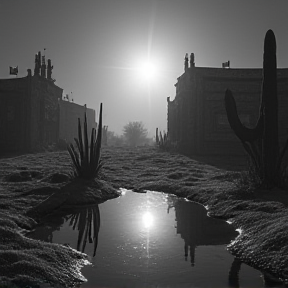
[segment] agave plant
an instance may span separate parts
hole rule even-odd
[[[89,180],[97,178],[100,170],[102,166],[101,155],[102,128],[102,102],[100,106],[99,120],[97,132],[97,137],[96,134],[96,129],[92,128],[90,143],[90,148],[89,143],[87,127],[87,117],[85,111],[84,122],[84,134],[82,138],[82,131],[80,118],[78,118],[78,139],[74,138],[76,145],[76,149],[72,143],[69,144],[67,148],[69,153],[72,160],[73,167],[74,171],[74,176],[77,178],[81,178]]]

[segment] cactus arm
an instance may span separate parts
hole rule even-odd
[[[232,129],[236,135],[241,141],[242,142],[252,142],[260,138],[261,137],[261,133],[263,126],[263,120],[262,113],[260,113],[260,116],[257,124],[255,128],[248,128],[244,126],[239,118],[238,114],[235,100],[232,93],[228,88],[225,93],[225,107],[228,120],[229,123]]]

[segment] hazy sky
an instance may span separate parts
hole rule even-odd
[[[56,79],[56,84],[64,89],[65,93],[72,93],[76,103],[98,110],[100,102],[103,102],[104,124],[109,126],[109,130],[121,134],[123,126],[130,121],[142,121],[154,136],[155,127],[166,130],[167,108],[166,97],[174,98],[176,78],[183,73],[184,54],[194,52],[196,66],[221,67],[222,63],[230,60],[231,68],[250,67],[262,67],[263,42],[266,31],[271,28],[276,34],[278,67],[288,67],[288,0],[141,0],[0,0],[0,37],[1,41],[0,78],[12,78],[9,74],[9,66],[19,66],[19,77],[26,77],[28,68],[34,70],[34,54],[45,49],[46,59],[50,58],[54,67],[52,77]],[[137,69],[138,62],[148,59],[159,69],[153,80],[149,81],[140,75]]]

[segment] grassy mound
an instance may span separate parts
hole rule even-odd
[[[1,237],[0,246],[0,277],[1,287],[28,287],[39,287],[39,284],[44,283],[52,285],[67,285],[71,287],[86,280],[80,273],[80,269],[83,265],[88,264],[87,256],[71,248],[61,245],[41,242],[23,236],[22,232],[34,226],[34,220],[18,215],[2,212],[0,215],[0,233]],[[25,227],[25,229],[20,227]]]

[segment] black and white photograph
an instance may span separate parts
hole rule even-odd
[[[0,0],[0,280],[0,288],[288,288],[288,0],[7,0]]]

